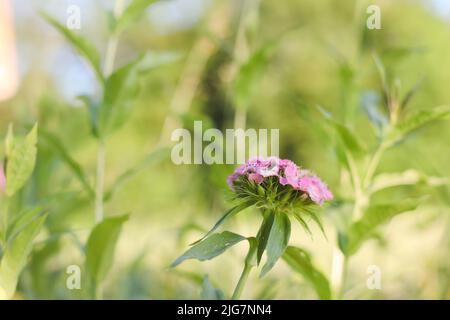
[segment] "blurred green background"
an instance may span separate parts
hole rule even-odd
[[[331,1],[256,1],[175,0],[155,3],[121,36],[115,66],[121,66],[147,50],[178,55],[178,60],[154,69],[142,79],[142,92],[134,98],[131,119],[108,139],[106,153],[106,186],[128,168],[137,166],[158,146],[170,140],[171,128],[192,126],[195,119],[203,120],[206,126],[222,129],[232,128],[239,119],[232,91],[233,73],[240,59],[269,43],[276,43],[258,80],[258,85],[245,114],[247,128],[280,128],[280,155],[316,172],[326,181],[338,199],[348,191],[340,189],[342,179],[328,132],[323,130],[323,120],[313,112],[318,104],[327,109],[340,121],[353,129],[369,146],[376,141],[361,103],[364,94],[381,92],[381,85],[373,58],[375,52],[382,60],[390,76],[404,94],[420,80],[421,85],[408,108],[420,110],[450,103],[450,3],[446,1]],[[20,86],[14,98],[0,102],[0,136],[4,137],[10,122],[20,131],[37,121],[41,131],[38,160],[32,181],[21,196],[26,203],[43,203],[49,210],[46,232],[41,235],[19,285],[20,298],[79,298],[83,292],[66,290],[67,265],[83,265],[84,258],[77,246],[78,241],[84,242],[93,224],[93,205],[61,155],[42,135],[46,132],[58,138],[71,155],[87,171],[92,183],[95,176],[96,142],[91,136],[87,111],[75,97],[97,92],[94,75],[60,35],[39,16],[39,11],[47,12],[64,23],[68,6],[74,4],[81,8],[82,27],[78,32],[92,41],[104,56],[108,34],[108,14],[114,1],[38,1],[14,0],[13,5],[20,77]],[[166,158],[144,166],[117,190],[105,207],[106,216],[131,213],[119,241],[114,265],[104,289],[104,298],[163,299],[199,298],[202,278],[207,274],[213,284],[230,293],[241,271],[246,245],[237,246],[209,262],[190,261],[173,270],[167,266],[211,226],[231,204],[227,200],[226,178],[234,168],[226,165],[175,165]],[[448,186],[437,188],[411,186],[378,194],[381,200],[425,194],[428,198],[414,213],[396,218],[384,230],[383,236],[363,247],[350,263],[347,298],[418,299],[450,298],[450,219]],[[450,134],[448,122],[442,121],[426,127],[396,148],[388,151],[381,161],[380,171],[393,172],[416,169],[430,176],[449,178]],[[305,281],[280,263],[261,281],[255,271],[242,298],[316,299],[315,293]],[[313,240],[294,224],[292,242],[308,249],[323,272],[329,275],[335,235],[335,216],[346,208],[323,210],[327,239],[313,226]],[[226,229],[245,235],[255,235],[258,216],[250,211],[227,222]],[[368,4],[377,4],[381,7],[382,30],[368,30],[365,26]],[[378,265],[382,273],[382,290],[369,290],[366,286],[369,265]],[[238,40],[243,27],[246,41]]]

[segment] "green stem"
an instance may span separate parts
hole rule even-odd
[[[367,188],[370,184],[373,177],[380,161],[382,155],[386,148],[384,142],[382,142],[377,149],[374,154],[369,163],[367,171],[364,180],[364,188]]]
[[[251,270],[253,266],[247,263],[246,263],[243,270],[239,280],[236,286],[232,296],[232,300],[238,300],[240,297],[242,293],[246,283]]]
[[[103,199],[104,191],[104,187],[105,165],[106,160],[105,153],[105,145],[103,141],[100,141],[97,154],[97,160],[96,181],[95,204],[95,223],[99,223],[103,221],[104,213]]]
[[[95,222],[98,223],[102,222],[104,217],[104,188],[105,166],[106,161],[105,148],[105,142],[100,138],[97,154],[96,181],[95,182],[96,189],[95,194]],[[119,39],[119,33],[112,33],[108,40],[103,73],[106,79],[114,71],[114,63],[117,51]],[[124,0],[116,0],[114,8],[114,15],[117,19],[122,14],[125,2]]]

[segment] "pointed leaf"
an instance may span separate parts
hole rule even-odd
[[[29,224],[24,227],[16,237],[9,241],[5,249],[0,265],[0,299],[10,299],[14,294],[20,274],[25,266],[27,259],[32,248],[33,241],[38,234],[42,227],[47,216],[45,215],[32,220]]]
[[[257,264],[259,265],[260,262],[263,254],[266,248],[269,237],[274,220],[276,214],[272,211],[266,213],[264,219],[257,236],[258,241],[257,256]]]
[[[267,254],[267,260],[265,264],[262,269],[260,276],[262,277],[266,274],[271,270],[278,260],[283,254],[287,246],[289,241],[291,228],[290,223],[288,216],[284,213],[276,213],[269,237],[266,250]]]
[[[24,139],[18,138],[13,138],[8,149],[6,176],[7,180],[6,189],[6,193],[9,197],[13,195],[23,187],[28,180],[32,173],[35,165],[37,150],[36,146],[37,140],[37,125],[35,125],[28,135]]]
[[[245,202],[232,208],[225,212],[225,213],[215,224],[202,238],[192,243],[191,245],[194,245],[198,243],[203,240],[211,234],[227,219],[232,216],[249,207],[253,204],[248,202],[246,204]]]
[[[218,234],[213,234],[207,238],[193,246],[182,255],[178,258],[172,263],[171,267],[175,267],[180,264],[184,261],[188,259],[196,259],[202,261],[209,260],[221,254],[229,248],[238,243],[246,239],[246,238],[240,235],[230,232],[226,231]]]
[[[90,276],[96,285],[99,285],[105,278],[113,263],[116,244],[118,239],[124,222],[128,221],[129,215],[123,215],[117,217],[107,218],[95,226],[88,239],[86,249],[86,266]]]

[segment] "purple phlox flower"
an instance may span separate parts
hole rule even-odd
[[[234,191],[233,185],[240,176],[245,176],[250,181],[257,184],[263,183],[266,178],[274,176],[278,177],[278,180],[281,185],[290,185],[293,189],[301,191],[303,195],[308,197],[314,202],[321,205],[326,201],[333,199],[333,195],[328,188],[325,183],[320,180],[316,175],[310,173],[308,170],[300,169],[293,161],[285,159],[281,159],[274,157],[268,158],[253,158],[246,163],[240,166],[228,177],[227,181],[231,189]]]
[[[311,176],[304,176],[299,178],[298,183],[298,189],[308,194],[311,199],[315,202],[321,205],[323,204],[325,200],[332,200],[333,196],[327,187],[325,183],[323,183],[317,176],[313,175]]]

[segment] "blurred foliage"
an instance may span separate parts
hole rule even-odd
[[[450,298],[450,233],[449,150],[448,110],[449,103],[450,23],[427,9],[427,2],[415,0],[285,1],[204,1],[202,14],[196,23],[162,32],[157,22],[143,8],[155,1],[136,1],[123,19],[114,18],[110,7],[102,1],[83,9],[82,30],[65,30],[66,5],[56,6],[47,20],[63,32],[58,34],[38,12],[49,12],[45,4],[16,1],[15,7],[30,7],[29,24],[16,23],[18,48],[26,53],[18,57],[23,67],[21,88],[15,98],[0,103],[0,137],[6,137],[11,122],[19,133],[29,131],[35,122],[39,123],[38,151],[34,173],[14,198],[12,206],[25,217],[30,213],[36,226],[46,220],[30,251],[30,256],[18,284],[19,299],[67,299],[92,297],[92,275],[102,280],[103,298],[144,299],[227,298],[242,271],[234,262],[244,262],[247,247],[239,242],[219,258],[203,263],[191,261],[175,269],[167,268],[187,245],[199,237],[229,208],[226,178],[234,169],[228,165],[174,165],[167,155],[171,130],[178,127],[192,128],[194,120],[203,120],[204,126],[223,130],[244,122],[248,128],[280,128],[280,155],[317,172],[337,196],[335,203],[320,212],[327,237],[322,237],[320,230],[312,227],[313,239],[304,230],[293,225],[291,244],[282,261],[261,281],[256,272],[250,276],[243,298],[331,298],[334,284],[332,270],[333,248],[339,247],[350,258],[340,295],[345,298],[412,298],[417,299]],[[126,212],[131,214],[118,236],[116,225],[108,236],[94,235],[95,186],[98,142],[104,139],[106,156],[104,206],[105,223]],[[223,224],[235,234],[256,235],[258,216],[250,210]],[[93,90],[66,96],[62,80],[75,86],[80,84],[64,72],[75,63]],[[119,36],[114,72],[105,76],[101,62],[105,59],[108,37]],[[367,5],[379,4],[382,14],[382,30],[368,30],[365,26]],[[81,267],[81,290],[67,290],[67,268],[73,264]],[[382,290],[369,290],[366,285],[369,265],[380,266]],[[53,60],[67,50],[74,61]],[[105,253],[100,266],[89,263],[89,254],[100,260]],[[29,224],[30,244],[37,229]],[[355,192],[355,177],[359,177],[361,190]],[[100,247],[89,249],[95,237]],[[41,208],[35,217],[28,209]],[[362,209],[353,218],[356,205]],[[26,265],[22,256],[17,265]],[[2,250],[3,260],[10,255]]]

